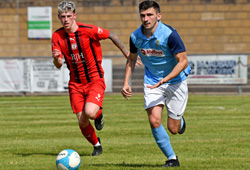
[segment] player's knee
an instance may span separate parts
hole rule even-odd
[[[96,112],[90,109],[89,110],[85,110],[85,115],[90,119],[95,119],[96,115]]]
[[[151,128],[155,129],[159,127],[161,125],[161,121],[155,120],[150,120],[150,124]]]
[[[78,124],[79,122],[79,127],[84,128],[88,125],[89,121],[87,120],[79,120]]]

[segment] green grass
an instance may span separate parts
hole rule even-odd
[[[38,96],[16,97],[0,97],[0,170],[56,170],[55,162],[57,154],[62,150],[69,148],[75,150],[80,154],[82,161],[80,169],[89,170],[99,169],[106,170],[160,169],[166,158],[164,156],[158,148],[152,136],[144,106],[143,95],[134,95],[129,102],[123,99],[121,95],[107,94],[104,100],[104,109],[105,125],[103,130],[96,133],[101,138],[104,151],[102,155],[98,157],[90,157],[93,150],[92,146],[82,136],[78,127],[77,119],[71,110],[68,96]],[[190,95],[185,115],[187,126],[186,132],[182,135],[171,135],[169,132],[170,139],[175,152],[178,156],[181,164],[181,168],[172,168],[181,170],[208,169],[250,169],[250,96],[224,96],[202,95]],[[164,126],[166,127],[167,114],[165,109],[163,114]]]

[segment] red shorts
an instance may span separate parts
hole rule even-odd
[[[69,91],[71,106],[74,113],[76,113],[80,112],[84,110],[85,103],[89,102],[94,103],[98,105],[102,108],[103,107],[103,103],[104,93],[106,86],[104,80],[105,79],[101,79],[85,84],[84,84],[73,82],[69,82]]]

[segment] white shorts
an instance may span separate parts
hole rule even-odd
[[[146,109],[159,105],[166,105],[167,110],[168,112],[168,116],[176,120],[180,120],[184,113],[187,103],[188,98],[188,94],[187,81],[185,80],[181,82],[176,84],[164,84],[157,88],[152,89],[148,88],[147,89],[147,84],[144,84],[144,99],[145,109]]]

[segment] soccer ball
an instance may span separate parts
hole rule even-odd
[[[68,149],[61,151],[58,155],[56,159],[56,165],[58,170],[78,170],[79,166],[80,168],[81,163],[81,159],[79,154],[75,151],[71,149]]]

